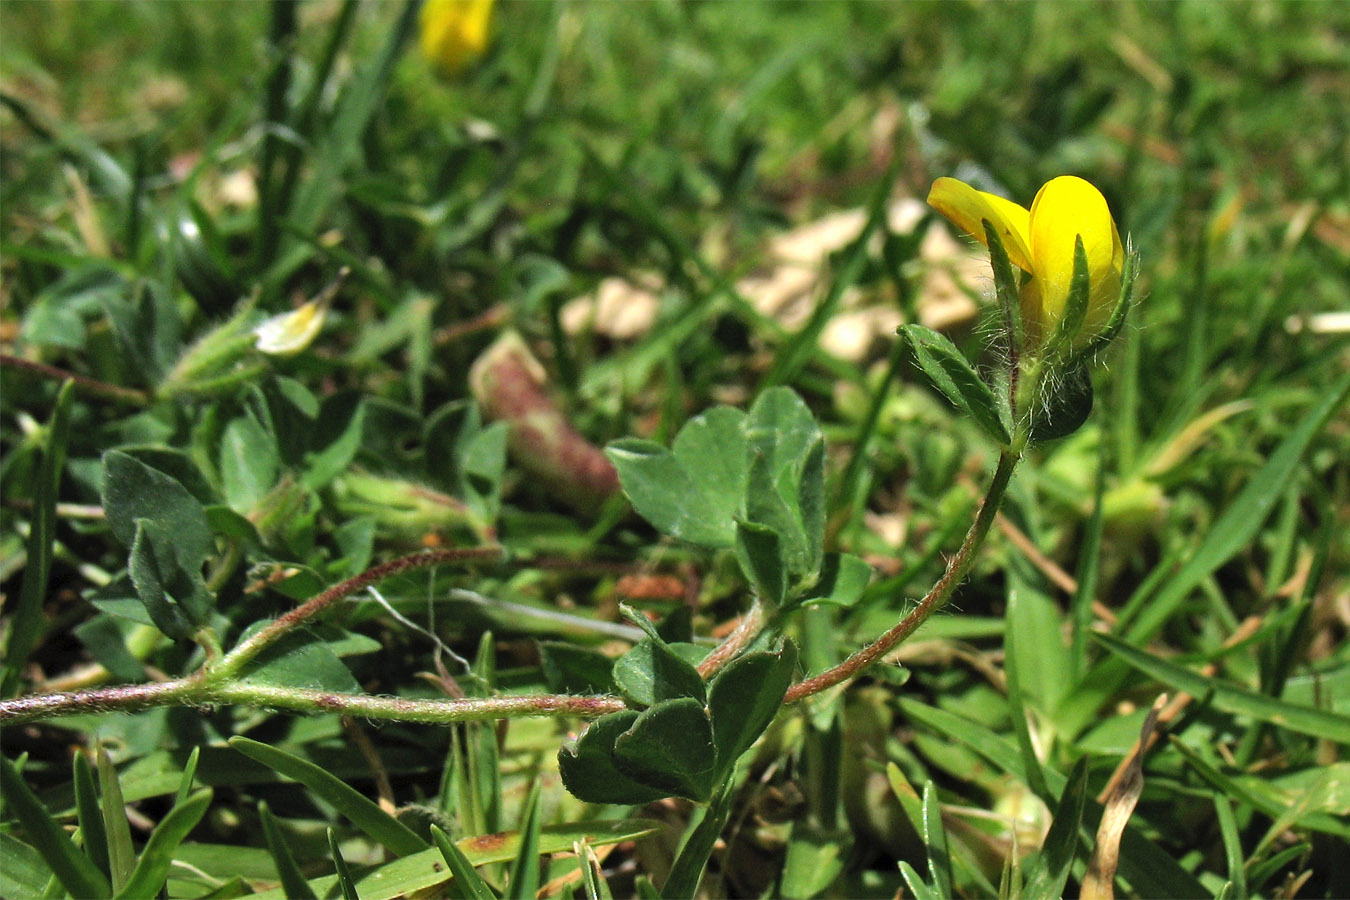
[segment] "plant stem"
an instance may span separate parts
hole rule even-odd
[[[765,609],[759,598],[755,598],[752,604],[730,635],[697,665],[697,671],[706,680],[717,672],[755,638],[765,622]]]
[[[992,481],[975,520],[955,556],[950,560],[943,575],[918,605],[895,626],[870,645],[855,653],[838,666],[792,686],[786,693],[785,702],[791,703],[820,692],[858,675],[911,635],[936,612],[945,606],[973,565],[976,553],[990,530],[1016,466],[1020,459],[1022,442],[1015,440],[1013,449],[1005,450],[1001,455]]]
[[[190,703],[194,686],[189,680],[183,680],[119,686],[90,690],[30,695],[0,702],[0,724],[18,724],[53,717],[117,711],[128,712],[155,707]]]
[[[305,603],[285,614],[240,643],[206,673],[212,683],[231,677],[271,643],[303,623],[313,618],[338,601],[355,593],[376,582],[400,573],[437,566],[446,563],[461,563],[502,560],[504,553],[501,547],[450,548],[408,555],[373,567],[316,595]]]
[[[163,706],[204,706],[216,704],[236,704],[313,713],[337,713],[373,719],[443,725],[461,722],[535,716],[594,718],[626,708],[620,697],[607,696],[526,695],[456,700],[419,700],[394,697],[339,693],[236,682],[207,683],[197,675],[170,682],[118,686],[92,690],[28,696],[0,702],[0,724],[11,725],[56,717],[109,712],[132,712]]]
[[[7,354],[0,354],[0,366],[24,370],[43,377],[60,381],[71,380],[77,389],[113,400],[137,406],[148,406],[152,400],[145,391],[111,384],[64,370],[57,367]]]

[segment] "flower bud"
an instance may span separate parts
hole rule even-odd
[[[326,315],[328,304],[320,300],[312,300],[291,311],[268,318],[254,329],[257,350],[273,356],[293,356],[307,348],[321,331]]]

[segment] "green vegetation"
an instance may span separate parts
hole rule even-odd
[[[1350,8],[1335,4],[510,2],[496,5],[486,54],[468,48],[445,75],[418,53],[416,3],[343,0],[207,3],[5,1],[0,23],[0,896],[335,897],[1340,897],[1350,895],[1350,322]],[[1029,367],[1016,335],[1016,275],[999,240],[987,256],[921,203],[940,175],[1029,205],[1042,183],[1067,172],[1098,186],[1139,264],[1129,316],[1090,372],[1070,331],[1039,335],[1047,363]],[[1081,253],[1066,318],[1083,322],[1088,263]]]

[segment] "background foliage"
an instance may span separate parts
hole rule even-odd
[[[825,549],[867,560],[872,580],[841,602],[808,604],[788,619],[800,674],[818,672],[883,631],[937,578],[968,524],[994,455],[978,427],[942,402],[894,337],[874,336],[843,356],[815,340],[833,318],[858,307],[922,316],[933,274],[960,261],[923,253],[927,223],[894,230],[881,205],[949,173],[1026,203],[1048,177],[1072,171],[1099,185],[1142,258],[1141,304],[1098,380],[1097,409],[1082,432],[1036,451],[1014,480],[1004,522],[955,604],[855,686],[790,708],[744,761],[701,892],[711,896],[1047,895],[1081,888],[1106,785],[1159,692],[1190,695],[1145,763],[1143,793],[1123,842],[1120,890],[1138,896],[1347,896],[1349,813],[1350,442],[1345,325],[1326,320],[1350,297],[1350,15],[1340,4],[501,3],[488,56],[453,81],[438,80],[410,48],[411,8],[392,3],[8,3],[1,4],[0,191],[4,353],[83,376],[73,388],[13,364],[2,371],[4,694],[180,676],[201,664],[190,627],[209,621],[229,643],[327,586],[418,547],[503,543],[508,564],[396,577],[355,598],[251,673],[256,682],[415,697],[607,688],[607,663],[644,636],[617,613],[628,602],[662,621],[663,640],[706,645],[746,608],[747,589],[726,542],[665,540],[612,493],[491,424],[515,410],[473,363],[508,329],[540,360],[567,439],[648,452],[718,403],[746,409],[773,384],[793,387],[825,435]],[[561,788],[556,751],[580,722],[543,718],[437,727],[289,715],[243,706],[108,713],[6,728],[0,895],[156,893],[187,897],[358,889],[367,898],[437,885],[448,834],[493,887],[604,896],[664,883],[685,830],[696,841],[703,808],[682,800],[584,805]],[[791,227],[858,207],[872,213],[877,235],[828,255],[805,319],[786,321],[746,299],[739,280],[773,268],[765,247]],[[332,287],[346,267],[321,337],[299,356],[272,359],[249,349],[251,325]],[[603,315],[575,331],[562,309],[616,274],[655,288],[654,321],[618,336]],[[986,340],[969,317],[945,329],[977,360]],[[172,608],[142,604],[149,579],[174,585]],[[596,867],[563,854],[587,836]]]

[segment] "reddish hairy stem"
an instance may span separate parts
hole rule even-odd
[[[0,723],[17,724],[46,718],[112,711],[129,712],[167,705],[180,701],[187,702],[185,698],[191,687],[190,680],[127,685],[88,690],[31,695],[0,701]]]
[[[0,354],[0,367],[20,369],[50,379],[60,381],[71,380],[78,389],[119,401],[140,406],[148,406],[152,399],[145,391],[114,385],[64,370],[57,367],[7,354]]]
[[[423,700],[233,683],[207,685],[194,676],[178,681],[120,686],[84,691],[28,696],[0,702],[0,724],[14,725],[42,719],[103,712],[133,712],[166,705],[204,706],[214,704],[238,704],[313,713],[332,712],[372,719],[434,724],[535,716],[567,716],[590,719],[626,708],[621,698],[609,696],[530,695],[454,700]]]
[[[993,522],[1020,455],[1006,450],[1001,456],[992,482],[975,520],[956,555],[950,561],[943,575],[918,605],[895,626],[870,645],[855,653],[842,663],[820,674],[793,685],[786,693],[784,702],[791,703],[820,692],[858,675],[893,649],[946,604],[973,564],[975,552],[982,543]]]
[[[706,680],[715,674],[753,640],[765,622],[764,608],[757,599],[744,615],[731,634],[696,666],[698,673]]]
[[[213,677],[232,674],[254,657],[270,643],[297,626],[319,614],[336,602],[358,592],[373,583],[403,572],[431,567],[443,564],[500,561],[505,555],[500,546],[468,548],[449,548],[412,554],[373,567],[352,578],[331,587],[275,620],[235,647],[211,673]]]

